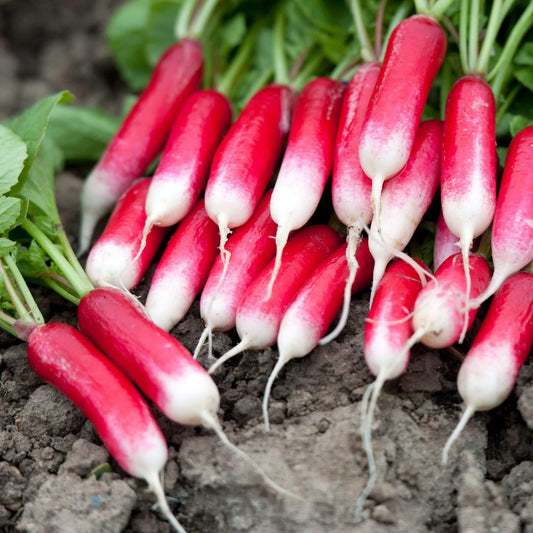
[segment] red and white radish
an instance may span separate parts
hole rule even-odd
[[[28,336],[28,361],[33,370],[43,379],[59,390],[80,409],[93,424],[103,443],[120,466],[129,474],[144,479],[157,497],[162,513],[176,531],[185,532],[170,511],[162,488],[160,475],[168,457],[166,442],[146,402],[140,393],[121,371],[82,334],[76,329],[63,323],[52,323],[35,327]]]
[[[237,307],[245,291],[259,273],[274,256],[276,247],[273,237],[277,227],[270,215],[270,200],[272,192],[268,190],[260,201],[258,206],[251,218],[243,225],[235,230],[229,238],[226,247],[232,258],[231,263],[226,266],[220,254],[216,259],[201,294],[200,303],[200,313],[206,325],[194,354],[196,359],[206,338],[211,339],[212,331],[227,331],[235,327]],[[211,355],[211,343],[209,352]]]
[[[269,486],[278,492],[293,495],[273,482],[251,458],[230,442],[223,431],[217,415],[220,402],[219,392],[212,378],[192,356],[188,350],[171,335],[154,324],[143,311],[142,306],[132,296],[114,288],[95,288],[82,298],[78,308],[78,320],[81,331],[98,346],[124,373],[170,419],[183,425],[200,425],[213,430],[224,444],[255,468]]]
[[[429,347],[436,348],[442,348],[450,346],[461,339],[464,327],[464,311],[467,299],[467,289],[474,298],[483,292],[488,285],[491,274],[490,268],[487,262],[481,255],[469,254],[469,272],[466,276],[462,253],[457,253],[446,259],[435,273],[435,278],[428,282],[420,292],[416,300],[413,312],[412,323],[414,333],[410,340],[411,345],[419,341]],[[467,314],[466,325],[468,331],[474,321],[477,310],[470,307]]]
[[[183,318],[202,289],[217,255],[219,239],[217,225],[207,216],[203,199],[198,201],[196,205],[180,224],[168,243],[153,275],[145,304],[146,310],[152,319],[158,326],[167,331],[171,329]]]
[[[423,110],[433,81],[444,59],[447,43],[445,32],[434,18],[426,15],[414,15],[399,23],[390,36],[382,66],[373,95],[370,101],[360,137],[359,151],[360,163],[364,171],[372,179],[372,190],[371,199],[377,231],[380,232],[381,220],[380,196],[384,182],[398,173],[406,164],[412,151]]]
[[[174,123],[162,154],[161,159],[154,173],[148,193],[145,206],[147,219],[143,235],[147,234],[153,225],[168,227],[174,225],[185,217],[196,203],[205,185],[214,153],[231,122],[232,108],[230,101],[220,92],[212,90],[200,90],[191,95],[185,102]],[[140,247],[142,251],[144,241]]]
[[[369,234],[369,247],[375,261],[373,281],[370,302],[372,303],[376,289],[389,261],[396,255],[411,263],[416,270],[417,266],[407,255],[400,252],[405,248],[430,205],[439,185],[441,160],[442,120],[428,120],[420,125],[409,160],[401,172],[385,184],[381,197],[383,212],[380,232],[378,228],[378,221],[374,215]]]
[[[345,87],[342,83],[326,78],[316,78],[307,84],[301,92],[297,99],[291,124],[287,145],[273,191],[270,204],[271,216],[278,226],[276,234],[276,262],[268,288],[266,298],[270,297],[273,285],[281,264],[283,250],[291,231],[301,228],[307,223],[317,208],[332,167],[334,147],[338,121]]]
[[[488,311],[468,353],[462,363],[457,380],[459,394],[464,402],[464,411],[458,424],[443,449],[442,462],[447,463],[450,448],[475,412],[493,409],[502,403],[512,391],[518,373],[533,345],[533,273],[522,272],[513,275],[503,282],[492,300]]]
[[[270,281],[275,262],[275,258],[262,270],[245,292],[237,308],[236,327],[241,340],[237,345],[219,358],[209,369],[210,374],[228,360],[246,349],[263,349],[275,344],[283,314],[305,280],[324,258],[340,245],[342,239],[334,230],[324,225],[313,225],[302,229],[289,239],[284,250],[283,267],[279,272],[273,287],[270,299],[265,301],[266,289]]]
[[[478,298],[472,304],[477,306],[494,294],[506,278],[527,266],[533,259],[533,173],[533,127],[531,126],[520,131],[512,140],[509,147],[497,200],[491,235],[491,251],[494,268],[492,279],[486,291]]]
[[[86,180],[81,195],[81,219],[79,239],[79,253],[85,252],[89,247],[91,238],[98,220],[109,211],[134,180],[145,174],[148,167],[163,147],[174,119],[187,97],[200,86],[203,72],[203,58],[202,47],[198,40],[184,38],[169,48],[161,57],[153,72],[151,80],[113,138],[99,161]]]
[[[495,120],[495,102],[492,88],[478,75],[467,75],[458,80],[451,89],[447,99],[444,124],[442,150],[441,191],[442,214],[448,228],[459,240],[459,246],[463,255],[463,261],[467,283],[466,291],[468,304],[470,298],[470,283],[468,263],[469,252],[474,239],[488,228],[493,218],[496,201],[496,143]],[[467,327],[467,313],[465,309],[463,331],[460,339],[462,343]]]
[[[356,519],[359,520],[364,504],[375,484],[377,473],[372,449],[371,430],[373,415],[378,397],[385,381],[397,378],[407,369],[411,350],[404,348],[412,332],[410,319],[415,300],[423,285],[417,271],[411,265],[400,259],[396,259],[389,264],[377,288],[367,319],[365,328],[363,349],[366,363],[376,379],[366,390],[361,405],[361,430],[364,448],[368,461],[369,478],[363,491],[356,504]],[[418,268],[428,269],[421,261],[416,260]]]
[[[365,114],[379,74],[380,63],[369,62],[360,66],[348,85],[343,101],[335,146],[331,188],[333,207],[338,218],[347,228],[347,239],[346,257],[349,269],[349,275],[346,281],[342,311],[337,325],[319,344],[324,344],[336,338],[345,326],[348,316],[353,284],[358,267],[357,258],[357,249],[360,243],[363,229],[371,223],[373,213],[370,200],[372,183],[361,167],[358,154],[359,140]]]
[[[306,280],[297,293],[285,312],[281,321],[277,338],[279,357],[266,386],[263,401],[263,415],[266,429],[269,430],[268,409],[268,400],[273,383],[281,370],[291,359],[303,357],[308,354],[318,345],[321,338],[326,332],[342,305],[346,280],[350,274],[346,260],[346,252],[347,244],[343,244],[323,260]],[[368,242],[364,238],[357,250],[357,260],[359,267],[351,287],[352,294],[365,288],[371,283],[372,275],[373,259],[368,248]]]
[[[243,225],[252,215],[271,178],[282,151],[290,125],[294,94],[290,88],[283,85],[272,84],[261,89],[251,98],[229,130],[215,153],[205,192],[205,201],[206,211],[219,228],[220,234],[220,249],[226,263],[229,259],[225,245],[230,229]]]
[[[449,229],[447,226],[441,211],[438,217],[436,227],[434,243],[433,262],[433,269],[436,271],[444,261],[449,257],[456,254],[459,250],[457,238]]]
[[[97,286],[106,285],[111,285],[129,290],[137,285],[146,271],[167,232],[168,228],[154,226],[147,235],[145,245],[140,255],[136,258],[142,238],[142,233],[145,226],[146,216],[144,205],[150,184],[150,179],[146,178],[137,181],[128,189],[118,201],[108,222],[102,234],[91,249],[86,262],[86,272],[91,281]]]

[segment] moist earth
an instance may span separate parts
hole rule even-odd
[[[463,345],[438,352],[415,346],[408,371],[401,378],[386,384],[379,400],[373,428],[374,453],[380,477],[363,510],[363,521],[356,523],[353,507],[369,475],[359,430],[360,404],[365,389],[373,380],[363,360],[362,343],[369,293],[354,296],[347,326],[338,339],[287,365],[274,384],[270,406],[271,431],[265,432],[260,412],[264,385],[277,357],[277,350],[249,351],[227,363],[214,377],[221,391],[220,419],[230,440],[248,454],[273,480],[300,497],[293,498],[275,493],[249,465],[221,444],[218,438],[204,429],[180,427],[153,409],[169,445],[169,460],[165,468],[164,485],[173,512],[189,532],[340,532],[533,532],[533,365],[530,358],[520,373],[517,386],[503,405],[489,412],[475,414],[456,444],[446,467],[440,464],[440,453],[462,410],[455,383],[458,367],[472,340],[472,333]],[[2,332],[0,364],[0,531],[41,533],[168,532],[171,528],[152,507],[155,500],[143,481],[128,477],[112,460],[86,417],[58,392],[40,380],[27,365],[25,345]],[[105,41],[105,26],[118,0],[10,0],[0,3],[0,121],[45,96],[62,89],[71,90],[80,105],[99,106],[117,114],[126,89],[116,71]],[[57,180],[58,201],[65,225],[75,246],[79,220],[78,195],[88,168],[80,166],[64,171]],[[48,320],[76,324],[75,308],[54,295],[37,290],[38,302]],[[192,351],[203,329],[197,301],[184,320],[171,332]],[[215,334],[214,351],[220,355],[238,341],[235,332]],[[135,293],[144,301],[153,267]]]

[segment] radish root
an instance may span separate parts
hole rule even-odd
[[[380,218],[381,214],[381,195],[385,179],[383,176],[377,175],[372,178],[371,201],[371,205],[373,212],[373,220],[375,220],[376,228],[377,233],[381,236],[381,222]]]
[[[270,395],[272,386],[276,378],[281,370],[290,359],[282,354],[280,352],[279,358],[270,375],[268,379],[264,394],[263,402],[262,407],[265,429],[267,432],[270,429],[268,413],[268,402]]]
[[[346,256],[349,272],[344,291],[343,304],[338,324],[329,334],[320,339],[319,345],[324,345],[335,339],[341,333],[345,326],[348,318],[352,293],[352,289],[359,266],[356,257],[356,253],[362,239],[362,227],[358,226],[350,226],[348,230]]]
[[[452,433],[448,439],[443,449],[441,461],[442,465],[446,465],[448,460],[449,452],[451,447],[459,436],[466,425],[475,412],[475,408],[470,405],[465,408],[461,417],[457,425]]]
[[[269,283],[267,290],[267,293],[265,297],[265,301],[267,301],[271,298],[273,286],[277,277],[279,270],[281,266],[282,258],[283,251],[287,242],[290,230],[287,226],[278,225],[276,235],[276,254],[274,267]]]
[[[143,230],[142,237],[138,252],[132,260],[132,264],[135,264],[143,252],[146,245],[147,238],[154,225],[152,217],[147,217]]]
[[[162,514],[177,533],[186,533],[186,531],[173,514],[170,509],[164,492],[159,474],[155,473],[145,477],[150,489],[155,495]]]
[[[250,341],[245,337],[235,346],[220,357],[216,361],[208,370],[208,373],[211,374],[218,368],[228,360],[236,355],[237,355],[247,349],[250,345]]]
[[[201,349],[205,343],[205,341],[211,334],[211,328],[207,325],[202,332],[194,352],[193,357],[196,360],[198,357],[201,350]]]
[[[469,253],[473,240],[471,232],[465,232],[461,238],[459,244],[462,256],[466,283],[465,294],[464,316],[463,325],[458,343],[462,344],[464,340],[468,327],[470,304],[471,282],[471,276],[469,262]]]

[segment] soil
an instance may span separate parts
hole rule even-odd
[[[457,370],[473,336],[457,349],[437,352],[416,346],[407,373],[385,386],[379,401],[372,435],[380,479],[365,506],[361,523],[354,521],[354,505],[367,479],[367,464],[358,429],[361,398],[372,378],[362,358],[363,331],[369,296],[366,292],[354,297],[346,330],[337,340],[286,366],[274,384],[270,409],[272,428],[268,433],[263,429],[260,406],[265,383],[278,355],[275,348],[257,352],[249,351],[227,363],[215,377],[221,393],[220,417],[229,438],[256,461],[277,482],[302,496],[301,501],[275,494],[249,466],[225,448],[213,434],[202,429],[181,427],[167,420],[154,407],[154,413],[168,441],[170,456],[163,479],[172,510],[189,532],[317,533],[322,532],[533,532],[533,364],[530,358],[520,373],[515,391],[498,409],[475,415],[452,451],[448,466],[440,465],[440,453],[462,410],[455,383]],[[2,333],[0,364],[0,531],[41,533],[168,532],[172,528],[152,509],[154,499],[143,482],[127,476],[112,460],[89,422],[64,397],[34,375],[26,362],[26,347]],[[15,0],[0,2],[0,121],[56,90],[69,89],[80,104],[100,106],[116,113],[126,89],[120,80],[106,46],[104,28],[117,0]],[[57,181],[58,200],[66,227],[75,243],[78,223],[77,197],[87,169],[77,167],[61,174]],[[39,293],[39,302],[48,320],[76,324],[75,309],[55,295]],[[186,318],[171,332],[192,351],[203,327],[197,302]],[[219,355],[237,342],[236,332],[216,334],[214,348]],[[112,468],[97,480],[91,472],[108,461]],[[150,271],[136,293],[143,299],[150,279]]]

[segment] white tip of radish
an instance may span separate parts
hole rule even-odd
[[[370,297],[369,304],[369,308],[371,307],[373,302],[376,291],[383,276],[390,258],[380,257],[374,257],[374,262],[373,277]]]
[[[145,206],[145,211],[147,216],[155,226],[168,227],[173,225],[181,220],[187,215],[195,201],[186,180],[177,180],[175,175],[171,174],[163,174],[159,173],[151,182],[146,199]]]
[[[352,288],[357,272],[359,265],[356,259],[356,253],[361,240],[362,234],[361,229],[351,226],[348,230],[346,255],[349,271],[349,275],[346,281],[343,298],[343,304],[340,317],[337,325],[329,334],[325,336],[319,341],[319,345],[324,345],[335,339],[342,331],[346,325],[349,313],[352,293]]]
[[[248,348],[251,344],[248,338],[244,337],[239,343],[220,357],[216,361],[208,370],[208,373],[211,374],[215,372],[219,367],[233,357],[239,354]]]
[[[287,226],[278,225],[276,235],[276,254],[274,268],[272,272],[265,297],[265,301],[269,300],[272,294],[272,290],[280,268],[281,266],[283,252],[289,236],[290,230]]]
[[[442,465],[446,465],[448,461],[449,452],[452,446],[463,430],[467,423],[476,411],[474,407],[469,404],[464,411],[460,419],[458,424],[448,439],[443,449],[442,454],[441,461]]]
[[[468,235],[465,231],[462,236],[460,241],[460,245],[463,261],[466,285],[465,288],[465,295],[464,310],[463,325],[458,343],[462,344],[466,335],[468,328],[470,304],[471,282],[471,277],[469,259],[469,254],[473,241],[473,236],[471,232]]]
[[[272,489],[277,493],[301,500],[304,499],[301,497],[275,483],[251,457],[230,441],[224,432],[217,418],[209,414],[206,414],[203,423],[204,427],[213,430],[225,446],[251,466],[261,477],[268,487]]]
[[[280,352],[278,360],[271,373],[268,379],[264,394],[262,409],[265,427],[266,432],[270,430],[269,420],[268,413],[268,402],[270,395],[272,386],[276,378],[281,370],[285,365],[291,358],[285,356]]]
[[[91,250],[87,259],[86,266],[86,271],[91,282],[98,286],[110,285],[119,288],[123,287],[128,290],[134,287],[137,280],[138,266],[132,262],[131,252],[127,246],[113,242],[106,242],[95,245]]]
[[[381,232],[381,218],[380,220],[381,197],[384,181],[383,176],[377,175],[372,178],[371,203],[373,214],[373,218],[375,221],[375,227],[378,234],[382,233]]]
[[[159,475],[154,473],[152,476],[145,477],[150,489],[156,497],[161,512],[165,518],[177,533],[186,533],[186,531],[171,512],[166,497],[164,493]]]

